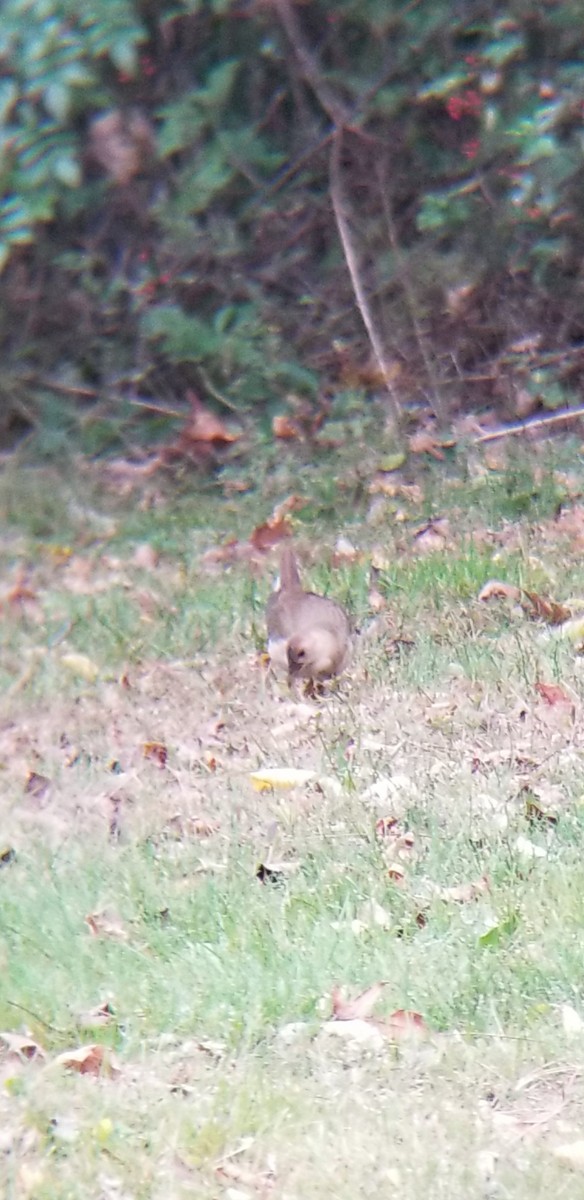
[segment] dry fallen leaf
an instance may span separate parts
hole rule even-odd
[[[427,523],[414,532],[413,537],[414,549],[421,553],[431,553],[443,551],[448,545],[450,533],[450,525],[447,518],[435,518]]]
[[[479,602],[485,602],[495,598],[507,598],[517,602],[521,600],[522,593],[520,588],[509,583],[493,579],[488,581],[481,590],[478,596]]]
[[[562,624],[570,619],[572,615],[571,610],[564,605],[557,602],[540,596],[536,593],[523,590],[523,594],[531,607],[531,615],[553,626]]]
[[[275,861],[269,860],[268,862],[260,863],[257,868],[255,874],[257,879],[264,884],[273,884],[280,885],[285,882],[286,878],[298,871],[301,865],[298,861]]]
[[[38,620],[42,619],[43,614],[37,594],[28,583],[29,569],[24,565],[19,565],[16,569],[12,586],[0,598],[0,607],[5,606],[13,610],[20,610],[22,615],[33,617]]]
[[[572,619],[566,621],[558,628],[558,635],[564,640],[568,642],[576,648],[577,652],[581,653],[584,645],[584,619],[581,615]]]
[[[99,1028],[111,1024],[115,1016],[115,1013],[110,1001],[106,1000],[91,1009],[81,1013],[77,1017],[77,1024],[79,1028],[86,1029]]]
[[[471,902],[490,891],[490,882],[487,875],[484,875],[476,881],[454,886],[436,889],[435,895],[440,899],[447,902],[466,903]]]
[[[265,523],[257,527],[252,533],[249,540],[250,545],[254,550],[262,552],[269,550],[291,534],[292,530],[289,518],[291,513],[306,506],[308,500],[298,495],[292,494],[286,498],[275,507],[272,514]]]
[[[414,454],[427,454],[438,461],[442,461],[445,459],[444,450],[453,448],[456,444],[453,439],[445,439],[441,438],[429,430],[420,430],[408,438],[408,444],[410,452]]]
[[[67,653],[62,655],[60,660],[62,665],[75,676],[91,683],[95,682],[99,674],[99,667],[87,655],[79,653]]]
[[[340,988],[336,985],[332,990],[332,997],[333,1019],[338,1021],[353,1020],[364,1020],[371,1016],[372,1011],[384,988],[388,985],[388,981],[379,981],[372,985],[352,1000],[344,1000]]]
[[[154,741],[144,743],[142,748],[144,758],[155,763],[159,768],[163,768],[167,765],[168,752],[167,747],[162,743]]]
[[[347,537],[339,536],[335,544],[332,559],[332,565],[336,567],[345,563],[351,563],[358,560],[360,553]]]
[[[293,512],[303,508],[310,502],[307,499],[296,494],[290,494],[274,508],[271,519],[276,522],[283,520],[283,518]]]
[[[308,783],[316,777],[316,772],[297,768],[265,768],[259,771],[253,772],[249,777],[254,790],[261,792],[278,788],[284,790]]]
[[[190,447],[196,448],[199,443],[204,443],[218,445],[225,445],[235,442],[239,436],[226,428],[223,422],[210,410],[204,406],[194,391],[188,390],[186,394],[191,407],[191,412],[177,440],[177,445],[186,451]]]
[[[45,1053],[38,1043],[29,1037],[10,1032],[0,1032],[0,1051],[8,1055],[13,1055],[23,1060],[30,1060],[36,1058],[45,1058]]]
[[[104,1074],[116,1074],[120,1071],[112,1055],[106,1053],[106,1047],[99,1044],[92,1044],[73,1050],[63,1052],[54,1059],[54,1065],[61,1066],[68,1070],[83,1074],[99,1075]]]
[[[87,915],[84,919],[92,935],[96,937],[104,937],[111,938],[122,941],[127,941],[129,936],[118,916],[105,911]]]
[[[560,685],[537,682],[535,685],[535,690],[549,706],[564,705],[568,705],[570,709],[575,710],[574,700]]]
[[[32,770],[28,775],[24,788],[25,794],[32,796],[40,805],[41,801],[46,800],[48,794],[52,786],[52,781],[47,777]]]
[[[527,785],[521,789],[520,795],[524,803],[525,813],[527,819],[533,826],[542,825],[556,826],[561,809],[561,796],[552,788],[538,788],[537,792]]]
[[[291,526],[288,516],[277,519],[271,517],[263,524],[256,527],[253,531],[250,537],[250,544],[255,550],[262,551],[267,551],[291,535]]]
[[[376,1026],[392,1036],[393,1041],[407,1040],[414,1038],[426,1037],[429,1031],[420,1013],[406,1010],[397,1010],[382,1021],[377,1021]]]
[[[282,414],[274,416],[272,423],[272,431],[275,437],[284,440],[291,440],[296,439],[301,436],[301,431],[297,423],[290,417]]]

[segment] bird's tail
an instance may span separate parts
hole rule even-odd
[[[301,588],[301,581],[296,559],[293,549],[289,545],[284,545],[281,553],[279,586],[281,590]]]

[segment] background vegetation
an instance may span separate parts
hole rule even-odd
[[[5,0],[0,36],[0,261],[4,267],[0,319],[3,371],[0,435],[5,446],[30,430],[42,431],[42,447],[53,453],[71,438],[90,454],[168,433],[168,411],[181,415],[189,387],[206,402],[266,422],[292,395],[320,412],[329,393],[389,391],[400,408],[429,408],[442,419],[456,408],[496,403],[511,414],[578,403],[582,360],[582,141],[584,32],[575,3],[473,0],[455,5],[438,0],[312,0],[298,5],[288,0],[97,0],[87,11],[70,0]]]

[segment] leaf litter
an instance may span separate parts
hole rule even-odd
[[[317,744],[312,710],[305,723],[286,716],[287,696],[250,688],[248,661],[227,658],[221,724],[211,733],[227,752],[215,771],[212,790],[201,756],[206,730],[216,722],[218,696],[210,676],[194,678],[191,664],[151,662],[133,668],[133,690],[99,681],[95,695],[60,703],[59,722],[68,733],[70,747],[85,742],[98,778],[87,785],[87,759],[74,760],[65,779],[55,751],[54,712],[23,722],[18,733],[25,738],[28,764],[37,756],[40,777],[58,780],[54,802],[67,819],[75,811],[75,836],[91,838],[97,822],[106,838],[112,811],[98,797],[113,794],[109,763],[122,760],[124,768],[120,790],[128,793],[119,805],[124,838],[147,840],[181,818],[176,831],[178,841],[197,835],[196,821],[203,820],[205,838],[219,838],[225,822],[240,841],[257,847],[275,811],[280,817],[279,796],[269,786],[255,793],[247,788],[245,804],[233,798],[266,761],[288,763],[284,771],[307,771],[317,778],[331,776],[331,759],[321,746],[334,743],[338,722],[349,723],[352,743],[351,771],[358,780],[362,796],[351,799],[340,782],[342,804],[331,796],[319,797],[320,811],[302,808],[292,792],[283,827],[291,846],[316,847],[324,832],[339,849],[338,869],[343,870],[344,845],[356,841],[355,829],[341,811],[342,805],[359,814],[359,840],[365,827],[375,839],[375,821],[384,823],[380,843],[398,839],[391,861],[404,854],[403,873],[411,874],[413,895],[424,858],[424,840],[416,830],[395,829],[405,814],[432,810],[424,797],[444,788],[452,810],[439,813],[440,837],[454,835],[470,794],[477,830],[497,831],[497,817],[514,806],[517,818],[524,815],[526,774],[534,795],[557,766],[568,780],[582,750],[581,733],[574,726],[554,728],[552,745],[544,712],[574,705],[569,685],[547,683],[544,672],[530,690],[513,680],[507,689],[454,677],[427,695],[415,694],[392,676],[390,707],[386,690],[366,682],[358,659],[351,684],[350,713],[337,706],[319,711]],[[428,1035],[422,1014],[397,1009],[384,1018],[373,1013],[387,985],[381,982],[348,1000],[335,995],[330,1026],[364,1028],[378,1047],[409,1036]],[[162,745],[178,767],[168,782],[169,797],[161,793],[158,774],[143,755],[142,711],[154,702],[158,705],[153,744]],[[468,882],[435,884],[437,898],[454,905],[469,905],[481,898],[482,876]],[[483,935],[486,948],[512,938],[518,921],[512,912],[501,915]],[[69,1052],[69,1071],[103,1069],[91,1045]],[[372,903],[354,918],[386,935],[388,931],[384,906]],[[261,865],[279,875],[299,864],[280,857]],[[193,711],[192,754],[185,736],[184,713]],[[252,1166],[249,1181],[231,1179],[253,1189],[263,1174]],[[534,858],[517,840],[513,844],[519,857]],[[121,938],[106,925],[96,936]],[[7,730],[0,730],[0,749],[5,757]],[[368,746],[353,734],[365,726]],[[8,755],[7,777],[10,781],[14,764]],[[10,815],[11,827],[19,829],[18,816]],[[452,742],[452,720],[457,732],[455,753]],[[229,873],[227,859],[216,866]],[[97,923],[104,913],[90,914]],[[201,870],[212,869],[200,859]]]

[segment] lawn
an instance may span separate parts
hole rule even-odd
[[[583,630],[543,604],[551,599],[577,617],[584,600],[584,461],[578,442],[552,440],[485,454],[461,449],[450,459],[379,473],[372,449],[356,463],[349,450],[299,465],[297,449],[269,464],[232,468],[211,479],[133,481],[122,472],[75,462],[65,471],[5,462],[0,480],[0,769],[0,1193],[9,1200],[173,1200],[193,1196],[246,1200],[399,1196],[400,1200],[581,1196],[584,1165],[584,903]],[[306,583],[348,605],[358,630],[351,669],[318,700],[303,697],[266,669],[263,616],[285,524],[290,528]],[[292,787],[261,784],[267,767],[307,773]],[[491,580],[510,585],[509,595],[478,596]]]

